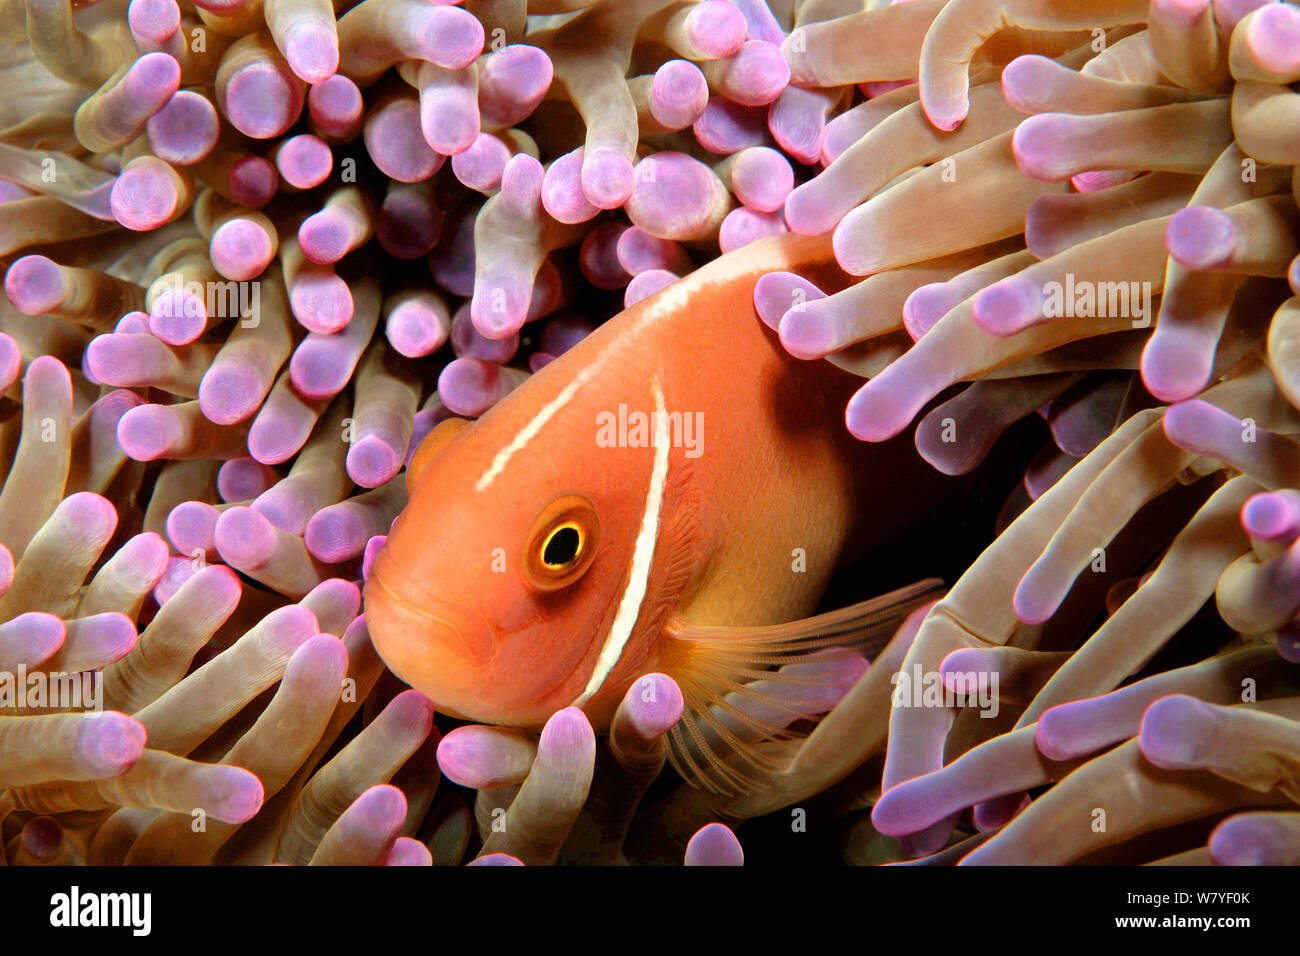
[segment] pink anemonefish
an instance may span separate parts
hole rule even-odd
[[[598,731],[605,729],[620,699],[640,675],[657,670],[676,679],[687,709],[673,733],[673,761],[684,774],[716,789],[744,789],[747,775],[722,763],[729,750],[758,759],[756,743],[788,733],[730,705],[753,681],[772,681],[771,665],[797,662],[830,645],[879,643],[935,590],[934,580],[809,619],[833,571],[850,556],[886,546],[905,532],[918,507],[932,508],[945,479],[919,458],[907,434],[884,444],[859,443],[845,429],[842,409],[862,380],[828,362],[793,359],[756,315],[752,294],[758,277],[775,270],[796,271],[832,291],[848,282],[833,261],[829,239],[787,235],[758,242],[712,262],[615,317],[472,423],[457,418],[441,423],[421,444],[407,473],[410,501],[393,526],[365,587],[367,620],[376,650],[398,677],[428,695],[444,713],[483,723],[539,728],[554,711],[577,703]],[[753,726],[748,736],[731,733],[738,720]]]

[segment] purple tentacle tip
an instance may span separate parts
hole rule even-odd
[[[387,535],[376,535],[366,542],[363,554],[362,573],[363,580],[368,580],[373,563],[382,549],[386,540]]]
[[[826,298],[826,294],[809,281],[796,274],[787,272],[774,272],[763,275],[755,284],[754,299],[756,311],[763,322],[775,331],[780,328],[783,318],[790,310],[802,307],[808,302]]]
[[[593,205],[600,209],[614,209],[623,205],[631,195],[635,182],[634,170],[631,161],[618,150],[607,147],[600,147],[585,153],[582,162],[580,176],[583,195]]]
[[[693,835],[688,842],[685,854],[685,866],[742,866],[744,862],[743,848],[732,830],[722,823],[711,823],[702,828]]]
[[[1234,254],[1238,241],[1237,231],[1231,217],[1221,210],[1206,206],[1191,206],[1176,213],[1168,222],[1165,232],[1165,245],[1172,258],[1187,269],[1199,271],[1209,270],[1228,263]]]
[[[694,124],[703,114],[709,102],[709,90],[707,80],[702,72],[694,63],[680,59],[666,61],[657,69],[652,82],[650,106],[651,115],[666,128],[674,130],[683,129]]]
[[[1010,336],[1044,320],[1043,291],[1030,281],[1020,277],[1012,277],[995,283],[978,294],[973,303],[973,316],[977,325],[990,334],[1002,337]]]
[[[623,705],[625,713],[643,737],[649,739],[661,736],[677,723],[681,716],[684,704],[681,690],[673,679],[663,674],[654,673],[645,675],[631,685],[625,696]]]
[[[707,57],[720,58],[731,56],[741,49],[746,37],[746,27],[745,18],[735,6],[722,0],[703,0],[691,9],[686,19],[685,30],[693,46]]]
[[[1207,846],[1211,860],[1218,866],[1251,866],[1294,865],[1295,835],[1291,829],[1283,825],[1276,815],[1269,813],[1243,813],[1225,819],[1211,833]]]
[[[1166,769],[1195,768],[1212,751],[1218,731],[1218,721],[1212,706],[1187,695],[1171,695],[1156,701],[1148,707],[1143,716],[1138,741],[1143,755],[1154,764]]]

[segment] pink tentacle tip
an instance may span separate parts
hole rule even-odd
[[[978,294],[973,303],[973,315],[975,323],[987,333],[1001,337],[1010,336],[1042,321],[1045,317],[1043,289],[1028,280],[1018,276],[1002,280],[990,286]]]
[[[304,190],[316,187],[328,178],[333,166],[333,156],[329,145],[321,138],[312,134],[302,134],[290,138],[281,145],[276,155],[276,166],[283,180],[293,187]]]
[[[625,308],[629,308],[639,302],[667,288],[677,282],[681,278],[677,274],[665,269],[649,269],[639,273],[630,280],[624,291],[623,303]]]
[[[224,503],[250,500],[257,497],[267,490],[277,481],[279,477],[275,471],[250,457],[243,457],[227,460],[219,469],[217,480],[218,493]]]
[[[650,107],[651,115],[666,128],[674,130],[683,129],[694,124],[703,114],[709,102],[709,90],[707,81],[702,71],[692,62],[675,58],[664,63],[656,70],[652,83]]]
[[[505,167],[511,157],[510,149],[502,139],[489,133],[479,133],[468,148],[453,156],[451,161],[453,173],[462,184],[477,191],[489,193],[499,188]]]
[[[201,552],[207,557],[215,557],[214,532],[220,513],[213,507],[204,502],[193,501],[180,503],[168,515],[165,526],[168,539],[180,554],[193,556],[197,552]]]
[[[531,284],[526,273],[511,272],[497,276],[485,283],[476,282],[470,306],[473,324],[480,334],[489,339],[506,339],[516,334],[527,319],[531,297]]]
[[[57,653],[64,643],[66,636],[66,624],[55,615],[43,612],[25,612],[0,625],[0,651],[7,665],[14,666],[21,664],[35,668]]]
[[[1300,535],[1300,492],[1290,489],[1277,492],[1261,492],[1248,499],[1242,507],[1241,518],[1243,529],[1253,538],[1260,541],[1279,541],[1288,545]]]
[[[106,612],[67,622],[68,633],[83,652],[91,653],[100,663],[107,664],[120,660],[134,649],[138,641],[138,636],[134,622],[124,614],[113,612]]]
[[[671,677],[656,672],[642,676],[630,687],[625,696],[623,705],[624,711],[641,736],[647,740],[657,738],[668,732],[680,719],[684,706],[682,694],[678,685]]]
[[[143,754],[147,734],[143,725],[124,714],[107,711],[86,713],[78,730],[77,747],[86,764],[86,768],[95,778],[104,779],[120,775],[136,763]]]
[[[56,309],[65,296],[65,284],[61,268],[52,260],[42,255],[29,255],[19,259],[10,266],[5,275],[5,291],[11,303],[20,311],[29,315],[44,314]]]
[[[1072,582],[1062,582],[1053,575],[1051,570],[1035,563],[1022,577],[1013,594],[1013,609],[1018,620],[1025,624],[1033,625],[1045,623],[1057,610],[1065,597],[1064,591]]]
[[[601,211],[587,196],[582,187],[582,171],[584,164],[584,150],[580,148],[555,159],[546,169],[541,183],[540,198],[542,206],[551,217],[562,223],[575,224],[593,219]],[[505,188],[505,176],[503,172],[503,191]]]
[[[390,102],[371,114],[364,124],[363,139],[368,152],[377,167],[389,178],[405,183],[421,182],[433,176],[444,164],[446,157],[429,146],[422,131],[419,103],[415,99],[402,98]]]
[[[78,492],[64,499],[56,509],[50,520],[75,528],[86,544],[96,544],[101,547],[108,542],[117,526],[118,517],[115,507],[108,499],[91,492]]]
[[[117,436],[120,447],[130,457],[138,461],[150,461],[165,457],[172,448],[181,442],[184,437],[184,427],[169,407],[151,404],[138,406],[128,411],[119,422]]]
[[[525,864],[516,857],[503,853],[491,853],[480,856],[466,865],[469,866],[524,866]]]
[[[223,512],[217,521],[214,531],[214,543],[219,554],[225,562],[236,568],[254,569],[265,565],[275,551],[276,543],[275,529],[263,515],[248,507],[232,507]]]
[[[1213,337],[1197,335],[1194,329],[1182,329],[1172,324],[1157,329],[1143,349],[1140,364],[1140,370],[1143,383],[1151,394],[1165,402],[1177,402],[1193,398],[1202,391],[1212,372],[1217,335]]]
[[[725,254],[765,238],[788,233],[784,218],[779,212],[764,212],[743,206],[732,210],[724,219],[719,230],[719,248]]]
[[[558,765],[574,769],[591,765],[595,758],[596,741],[594,731],[584,712],[576,706],[570,706],[555,713],[544,726],[538,742],[538,759],[550,759]]]
[[[224,113],[232,125],[240,132],[254,139],[267,139],[283,134],[293,125],[304,105],[305,93],[300,81],[284,68],[285,64],[256,59],[237,69],[231,76],[224,90]]]
[[[367,488],[373,488],[383,484],[396,475],[403,465],[405,448],[398,449],[382,435],[372,433],[363,435],[351,443],[346,458],[347,473],[357,484]]]
[[[779,321],[778,328],[783,346],[794,357],[804,359],[822,358],[834,350],[834,330],[828,316],[822,315],[822,310],[811,307],[810,302],[807,306],[791,307]],[[772,304],[766,304],[759,309],[762,316],[764,308],[773,309]]]
[[[898,434],[906,427],[923,402],[917,402],[917,395],[911,391],[895,390],[890,387],[893,376],[887,376],[888,370],[862,387],[852,396],[846,408],[845,417],[846,426],[852,435],[862,441],[877,442],[888,440]],[[903,373],[894,373],[900,377]]]
[[[336,73],[339,62],[339,45],[337,31],[322,25],[304,23],[290,30],[284,48],[285,59],[296,75],[305,82],[312,84],[324,82]]]
[[[22,368],[22,356],[21,349],[13,338],[6,334],[0,332],[0,392],[7,391],[19,380]]]
[[[279,174],[274,164],[269,160],[260,156],[247,156],[233,163],[228,174],[228,188],[235,202],[248,208],[258,208],[269,202],[275,195],[279,187]]]
[[[162,108],[148,120],[146,126],[150,147],[158,158],[177,165],[193,165],[210,154],[217,143],[220,131],[220,121],[215,106],[202,94],[188,90],[180,90],[173,95]]]
[[[481,119],[477,102],[472,90],[461,87],[452,87],[427,91],[421,96],[421,130],[428,145],[440,154],[454,156],[463,152],[470,147],[481,132]]]
[[[599,209],[614,209],[620,207],[631,196],[635,182],[632,162],[618,150],[610,147],[599,147],[585,153],[582,163],[580,175],[583,193],[587,200]]]
[[[355,817],[357,823],[366,833],[373,834],[385,833],[401,826],[407,812],[407,803],[404,793],[398,788],[388,784],[381,784],[369,788],[356,799],[345,815]]]
[[[1285,660],[1292,663],[1300,663],[1300,625],[1293,621],[1276,633],[1275,644],[1278,654]]]
[[[954,130],[963,123],[969,112],[969,102],[965,94],[955,95],[945,97],[931,89],[927,91],[926,84],[922,83],[921,96],[922,107],[931,124],[941,131],[949,132]]]
[[[687,17],[685,29],[692,45],[701,53],[711,58],[720,58],[732,56],[740,50],[745,41],[747,31],[745,18],[737,8],[724,0],[704,0],[692,8]]]
[[[350,323],[354,309],[354,301],[346,282],[332,271],[299,273],[294,283],[290,295],[291,311],[300,324],[311,332],[330,334],[342,331]]]
[[[780,48],[774,44],[761,41],[746,41],[738,52],[726,61],[729,67],[723,92],[736,102],[749,107],[761,107],[774,102],[791,82],[791,69]]]
[[[1039,54],[1024,54],[1011,61],[1003,70],[1001,77],[1001,88],[1008,105],[1022,112],[1034,113],[1034,97],[1041,94],[1042,89],[1059,75],[1063,68],[1055,61]]]
[[[414,839],[405,837],[399,837],[384,862],[384,866],[432,866],[433,862],[431,851],[425,845]]]
[[[702,828],[693,835],[688,842],[685,853],[685,866],[743,866],[744,860],[743,850],[738,839],[730,828],[720,823],[711,823]]]
[[[150,231],[168,222],[176,212],[181,200],[174,174],[168,165],[156,157],[143,157],[134,161],[115,179],[110,196],[110,208],[115,219],[125,228],[135,231]]]
[[[245,420],[256,412],[267,392],[269,382],[264,382],[254,369],[232,362],[222,362],[211,367],[200,383],[198,398],[200,409],[208,420],[220,425],[231,425]]]
[[[1069,114],[1057,113],[1043,113],[1028,118],[1020,123],[1013,135],[1012,143],[1013,155],[1021,171],[1029,178],[1039,182],[1050,183],[1063,181],[1071,175],[1075,158],[1071,149],[1077,119]]]
[[[1167,408],[1163,416],[1162,427],[1167,438],[1178,447],[1196,454],[1214,454],[1217,439],[1227,430],[1240,431],[1240,421],[1230,414],[1207,402],[1196,399],[1178,403]]]
[[[354,81],[337,73],[311,86],[307,96],[307,107],[312,121],[323,135],[332,137],[352,139],[360,128],[364,109],[364,100],[359,88]]]
[[[248,281],[256,278],[267,268],[276,252],[276,245],[261,225],[248,219],[236,218],[223,223],[213,234],[209,246],[209,254],[213,267],[225,278],[237,281]]]
[[[142,55],[130,67],[119,88],[128,106],[133,110],[144,111],[151,114],[160,109],[179,88],[181,76],[180,66],[174,57],[165,52],[153,52]]]
[[[1221,210],[1207,206],[1191,206],[1177,212],[1168,222],[1165,232],[1165,245],[1172,258],[1188,269],[1200,271],[1213,269],[1230,261],[1237,246],[1237,231],[1232,218]]]
[[[152,532],[144,532],[133,537],[126,542],[118,553],[117,559],[123,562],[123,572],[125,577],[142,590],[151,590],[165,573],[169,554],[167,543],[160,535]]]
[[[808,302],[826,298],[826,294],[812,283],[796,274],[787,272],[772,272],[764,275],[755,283],[754,302],[756,311],[760,319],[770,328],[778,331],[787,312],[804,307]]]
[[[133,34],[140,39],[151,43],[160,44],[171,38],[180,27],[181,15],[179,7],[175,0],[132,0],[128,8],[128,25]]]
[[[164,292],[156,298],[150,312],[149,331],[166,344],[176,346],[187,345],[199,338],[206,327],[208,319],[205,300],[192,290],[175,288]]]
[[[547,93],[553,80],[553,64],[548,55],[538,47],[522,44],[511,44],[489,54],[478,64],[479,76],[479,104],[482,117],[498,129],[511,126],[526,118]]]
[[[387,535],[376,535],[367,541],[363,552],[362,573],[363,580],[368,580],[374,561],[378,556],[386,541]]]
[[[262,783],[256,775],[242,767],[228,766],[216,766],[211,769],[210,794],[210,811],[213,816],[222,821],[235,824],[247,822],[257,815],[264,803],[265,793]]]
[[[440,6],[428,11],[421,24],[412,26],[418,31],[423,27],[428,59],[447,69],[462,69],[471,65],[483,51],[485,42],[485,32],[478,18],[467,11],[455,6]]]
[[[1157,766],[1168,769],[1193,768],[1199,766],[1213,750],[1219,733],[1218,718],[1213,706],[1190,696],[1176,694],[1161,698],[1150,705],[1143,714],[1138,743],[1144,757]]]
[[[1263,66],[1280,74],[1292,75],[1300,72],[1300,13],[1289,3],[1271,3],[1266,5],[1252,18],[1245,40],[1250,50]]]
[[[1210,11],[1212,6],[1209,0],[1152,0],[1152,8],[1165,16],[1175,18],[1185,23],[1192,23],[1204,14]]]
[[[475,418],[482,414],[504,395],[503,371],[500,366],[475,358],[457,358],[445,366],[438,379],[438,392],[444,403],[456,414]]]
[[[12,585],[15,567],[12,555],[8,548],[0,543],[0,597],[7,593]]]

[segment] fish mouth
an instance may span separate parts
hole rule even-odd
[[[443,665],[453,662],[477,670],[485,669],[492,661],[498,645],[494,631],[486,619],[470,607],[437,596],[423,596],[416,602],[396,592],[373,572],[367,584],[367,615],[377,651],[394,672],[402,676],[395,663],[405,658],[420,657],[423,671],[436,659]]]

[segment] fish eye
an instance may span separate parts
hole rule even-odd
[[[551,532],[543,546],[542,561],[549,568],[562,568],[573,562],[581,552],[582,542],[581,532],[575,525],[565,524]]]
[[[527,579],[536,589],[548,591],[567,587],[581,578],[593,560],[599,540],[600,526],[594,505],[583,495],[570,493],[559,496],[546,507],[539,516],[529,537],[523,565]]]

